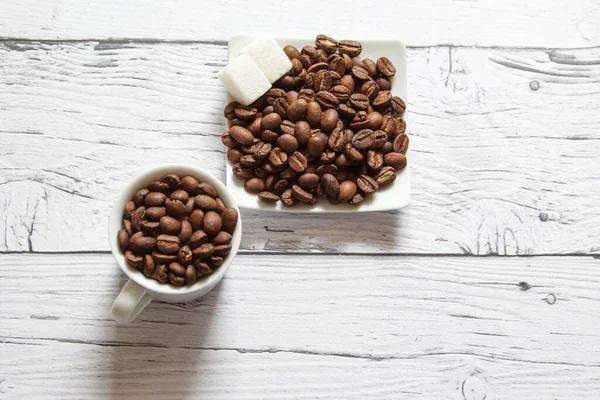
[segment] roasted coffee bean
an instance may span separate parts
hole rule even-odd
[[[389,153],[393,151],[393,146],[392,142],[389,141],[385,143],[381,150],[383,154],[384,155]]]
[[[291,169],[299,173],[305,171],[307,167],[308,163],[304,155],[297,151],[295,151],[289,156],[288,163]]]
[[[144,188],[137,191],[134,196],[134,203],[136,207],[142,206],[144,204],[144,200],[147,194],[150,193],[148,189]]]
[[[177,262],[173,262],[169,264],[169,270],[174,274],[178,276],[182,276],[185,275],[186,267],[185,267]]]
[[[155,261],[156,264],[169,264],[169,263],[177,261],[177,255],[175,254],[164,254],[157,251],[153,251],[155,252],[152,252],[152,256]]]
[[[317,49],[311,57],[312,61],[313,61],[313,65],[316,64],[321,63],[325,63],[327,59],[327,53],[322,49]]]
[[[228,131],[230,136],[238,143],[244,145],[248,145],[253,143],[254,137],[250,131],[243,127],[239,126],[232,126]],[[226,146],[231,148],[233,146],[229,146],[224,142]]]
[[[299,89],[303,87],[304,86],[307,75],[307,71],[306,69],[302,69],[302,70],[298,76],[294,77],[295,82],[295,86]]]
[[[278,137],[277,133],[271,130],[263,130],[260,135],[260,139],[264,142],[268,143],[272,143],[276,141]]]
[[[328,147],[332,150],[336,152],[340,152],[344,149],[347,142],[345,132],[340,129],[335,128],[329,137],[328,142]]]
[[[241,119],[246,120],[252,121],[257,113],[257,109],[249,106],[245,106],[241,105],[237,107],[236,107],[234,111],[236,116],[237,117]]]
[[[198,277],[211,274],[212,270],[211,269],[207,263],[199,259],[194,259],[192,265],[194,268]]]
[[[356,110],[366,110],[369,106],[369,100],[367,96],[361,93],[355,93],[351,95],[349,99],[348,104]]]
[[[215,199],[207,195],[198,195],[194,197],[194,203],[196,207],[201,209],[205,211],[213,211],[217,209],[217,205]]]
[[[312,128],[316,127],[320,124],[322,112],[321,105],[316,101],[312,101],[307,104],[306,120]]]
[[[123,222],[123,227],[129,236],[130,236],[134,233],[132,228],[131,225],[131,221],[126,219],[124,219]]]
[[[295,81],[294,77],[292,77],[286,74],[276,82],[273,84],[277,87],[286,90],[291,90],[295,85]]]
[[[159,222],[144,220],[143,220],[141,224],[142,230],[146,235],[152,236],[156,236],[160,233],[159,226]]]
[[[214,249],[214,246],[210,243],[206,243],[194,248],[192,252],[194,257],[204,258],[208,258],[211,257]]]
[[[213,256],[208,259],[208,264],[213,270],[219,267],[223,264],[224,260],[224,258],[223,257],[219,257]]]
[[[304,69],[308,70],[312,64],[312,60],[309,55],[305,54],[302,54],[298,57],[297,57],[300,62],[301,62]]]
[[[271,164],[275,167],[282,167],[286,165],[288,161],[288,156],[286,152],[282,149],[278,147],[274,147],[271,151],[269,155],[269,160]]]
[[[222,224],[222,229],[228,233],[233,234],[238,221],[238,213],[236,209],[227,207],[221,214]]]
[[[269,155],[272,149],[272,145],[270,143],[266,143],[261,141],[253,146],[253,155],[251,155],[257,159],[257,160],[261,160],[267,158]],[[249,165],[243,162],[242,163],[242,164],[247,165]],[[241,157],[240,159],[240,160],[244,157]]]
[[[380,91],[376,98],[372,101],[372,105],[373,107],[378,109],[386,107],[390,105],[392,96],[390,91]]]
[[[380,91],[380,89],[378,85],[375,81],[367,81],[362,85],[360,90],[362,94],[366,95],[370,101],[372,101],[376,98]]]
[[[345,153],[341,153],[336,157],[335,162],[335,164],[338,168],[340,170],[345,170],[345,168],[350,166],[354,162],[345,155]]]
[[[320,71],[325,71],[328,69],[328,65],[326,62],[322,61],[321,62],[317,62],[313,64],[307,69],[307,73],[310,74],[314,74],[313,79],[316,79],[316,73]],[[313,86],[316,82],[317,81],[313,80]]]
[[[291,185],[288,180],[284,179],[279,179],[275,184],[274,189],[274,193],[279,196],[286,190],[290,188]]]
[[[351,40],[341,40],[338,45],[340,53],[345,54],[346,54],[351,57],[356,57],[360,54],[362,50],[362,46],[360,42],[355,41]]]
[[[296,58],[300,56],[301,53],[300,52],[297,48],[291,45],[286,45],[283,49],[283,50],[290,59]]]
[[[146,277],[152,278],[155,272],[156,266],[155,262],[151,255],[148,254],[144,256],[143,261],[143,272]]]
[[[383,116],[378,112],[372,112],[367,115],[368,127],[368,129],[374,130],[378,130],[381,126],[383,121]],[[387,139],[387,134],[386,137]]]
[[[332,174],[336,174],[338,171],[337,167],[333,164],[326,164],[318,166],[315,172],[320,176],[324,176],[323,175],[328,173]]]
[[[318,185],[320,178],[317,174],[313,173],[305,173],[298,177],[298,185],[304,189],[311,190],[309,189],[314,189]]]
[[[326,173],[321,178],[321,184],[322,188],[327,195],[338,196],[340,188],[339,183],[336,177],[332,174]]]
[[[261,118],[261,128],[264,130],[274,130],[278,129],[282,121],[282,119],[280,115],[276,113],[271,113],[267,115],[266,115]]]
[[[363,129],[355,134],[352,140],[352,145],[357,149],[362,150],[366,150],[372,147],[375,140],[375,136],[373,131],[369,129]]]
[[[129,247],[129,235],[125,229],[120,229],[117,236],[118,242],[119,247],[122,252],[126,252]]]
[[[214,237],[211,243],[215,246],[216,246],[224,244],[228,244],[231,242],[232,238],[231,234],[228,233],[228,232],[222,231]]]
[[[173,273],[174,272],[169,272],[169,281],[172,285],[177,286],[184,286],[185,284],[185,277],[183,276],[179,276]]]
[[[343,118],[350,121],[354,119],[356,115],[356,111],[352,108],[345,104],[340,104],[338,108],[339,115]]]
[[[188,265],[186,269],[185,276],[185,282],[187,285],[191,285],[195,283],[197,280],[197,274],[195,269],[192,265]]]
[[[367,194],[371,194],[378,190],[379,185],[378,184],[376,180],[371,177],[367,175],[362,175],[358,177],[356,182],[358,187],[363,193]]]
[[[297,140],[294,136],[287,134],[283,134],[278,138],[277,143],[280,148],[286,152],[289,153],[293,152],[297,150],[299,145]]]
[[[248,121],[246,121],[236,117],[230,121],[230,125],[232,126],[236,126],[245,127],[248,125]]]
[[[382,122],[380,129],[384,131],[387,135],[389,137],[393,136],[396,131],[397,127],[395,119],[392,116],[388,115],[389,116],[384,116]]]
[[[369,74],[372,78],[377,76],[377,65],[374,61],[369,58],[364,58],[362,61],[365,67],[365,69]]]
[[[361,161],[364,157],[362,153],[357,149],[353,147],[351,143],[347,143],[344,150],[344,153],[348,159],[355,161]]]
[[[191,176],[184,176],[181,180],[181,189],[182,189],[187,192],[190,196],[194,196],[196,194],[199,182],[197,179]],[[246,130],[243,128],[236,128],[236,130],[238,129],[242,129]]]
[[[285,98],[287,93],[283,90],[278,88],[272,88],[267,91],[266,96],[266,101],[268,105],[272,105],[274,101],[280,98]]]
[[[393,111],[397,114],[401,115],[404,114],[406,108],[406,104],[405,103],[401,98],[397,96],[393,96],[391,100],[391,107]]]
[[[158,240],[153,237],[147,236],[143,236],[141,237],[132,237],[130,241],[131,248],[133,252],[137,255],[142,255],[149,254],[153,251],[156,244]]]
[[[347,74],[342,76],[340,82],[340,84],[346,87],[350,90],[351,93],[353,93],[355,89],[355,81],[352,75]]]
[[[227,152],[227,158],[230,163],[234,164],[239,163],[239,161],[243,153],[241,150],[237,149],[229,149]]]
[[[402,119],[398,120],[396,120],[396,122],[397,126],[395,131],[395,135],[399,135],[400,134],[405,133],[406,129],[406,122]]]
[[[396,71],[396,69],[390,60],[386,57],[380,57],[377,61],[377,68],[381,74],[382,75],[389,78],[390,77],[395,75]]]
[[[320,91],[329,91],[332,87],[332,80],[330,75],[327,70],[321,70],[316,72],[314,77],[313,88],[317,93]]]
[[[381,169],[379,173],[375,178],[380,188],[386,187],[390,185],[396,178],[395,169],[390,166],[386,166]]]
[[[164,216],[160,218],[159,225],[161,232],[168,234],[174,235],[179,233],[183,224],[178,219],[168,216]]]
[[[272,106],[275,112],[276,113],[280,116],[282,120],[286,118],[287,118],[287,110],[289,107],[289,103],[287,99],[288,98],[282,98],[275,100],[275,101]]]
[[[353,66],[351,70],[351,74],[358,80],[365,81],[369,78],[369,74],[367,70],[365,68],[358,66]]]
[[[204,213],[203,211],[199,209],[194,209],[188,218],[188,222],[191,224],[192,228],[194,231],[202,229],[203,225]]]
[[[131,219],[132,229],[136,232],[140,231],[141,229],[141,223],[146,213],[146,210],[144,206],[140,206],[132,212],[131,213]]]
[[[274,171],[272,174],[268,176],[265,180],[265,191],[272,191],[278,178],[278,177]]]
[[[166,210],[167,214],[173,217],[177,218],[181,218],[188,215],[188,209],[184,203],[178,200],[167,199],[165,203]],[[162,217],[163,215],[159,216]]]
[[[235,164],[233,167],[233,173],[236,178],[244,180],[251,178],[254,174],[254,173],[251,168],[249,168],[245,167],[240,164]]]
[[[351,199],[357,192],[357,188],[356,183],[350,180],[346,180],[340,183],[338,198],[342,201],[347,201]]]
[[[223,212],[226,207],[226,206],[222,200],[220,200],[222,199],[218,197],[215,199],[217,203],[217,208],[216,212],[220,214],[221,213]]]
[[[160,264],[156,266],[155,271],[153,278],[157,280],[159,282],[164,284],[169,282],[169,271],[167,265],[163,264]]]
[[[337,57],[332,60],[329,65],[329,70],[337,72],[341,76],[345,74],[346,70],[346,63],[344,59],[340,57]]]
[[[283,204],[284,205],[288,207],[292,207],[296,205],[296,200],[292,193],[292,189],[288,189],[283,192],[281,196],[281,200]]]
[[[258,198],[267,203],[275,203],[279,200],[279,196],[278,196],[274,193],[268,191],[265,191],[258,193]]]
[[[189,246],[185,245],[180,248],[178,252],[178,260],[180,264],[185,266],[190,265],[193,259],[193,254]]]
[[[350,71],[353,66],[352,57],[351,57],[347,54],[342,54],[341,56],[345,63],[346,72]]]
[[[213,246],[213,249],[212,256],[219,257],[225,257],[230,253],[232,246],[231,244],[223,244],[219,245]]]
[[[393,145],[393,151],[397,153],[406,154],[409,144],[409,138],[406,134],[402,133],[397,136],[394,140]]]
[[[262,179],[266,179],[266,178],[268,175],[268,173],[264,166],[258,166],[253,169],[255,176]]]
[[[382,90],[391,90],[391,83],[387,78],[383,77],[378,77],[380,78],[375,79],[375,81],[378,85],[381,91]]]
[[[216,198],[218,195],[217,191],[215,190],[213,186],[207,183],[199,183],[197,187],[197,193],[201,195],[207,195],[211,197]]]
[[[313,89],[308,88],[304,88],[300,90],[298,99],[302,99],[307,101],[307,103],[314,100],[315,93]],[[288,111],[289,113],[289,108]]]
[[[295,122],[293,122],[289,120],[284,120],[280,126],[280,129],[281,133],[286,134],[294,135],[295,127]]]
[[[184,190],[176,190],[170,194],[169,198],[173,200],[178,200],[182,202],[182,203],[186,203],[189,199],[189,194]]]
[[[314,157],[320,157],[320,155],[325,149],[327,145],[328,140],[328,136],[324,134],[318,129],[313,131],[313,132],[307,143],[307,147],[308,153]]]
[[[162,234],[157,237],[156,245],[159,251],[165,254],[170,254],[177,253],[180,247],[180,241],[179,236]]]
[[[301,62],[297,58],[293,58],[292,60],[291,58],[292,67],[290,70],[289,74],[294,77],[298,76],[304,68]]]
[[[250,193],[252,193],[256,194],[260,192],[265,190],[265,183],[263,179],[256,177],[255,177],[246,181],[244,185],[245,189]]]
[[[340,103],[340,106],[344,103],[350,98],[351,92],[346,86],[340,84],[334,87],[330,90],[331,93],[337,97]]]
[[[163,205],[164,204],[167,197],[164,193],[158,192],[149,192],[145,197],[144,201],[144,205],[149,208],[150,207],[159,207]]]
[[[359,193],[357,193],[347,202],[352,205],[357,205],[363,202],[364,201],[364,197],[363,194]]]
[[[294,131],[294,134],[297,140],[300,145],[305,145],[310,137],[311,135],[311,129],[309,123],[305,121],[298,121],[296,124]]]
[[[258,137],[262,131],[261,123],[262,119],[262,117],[260,117],[255,119],[248,125],[246,129],[247,129],[256,137]]]
[[[319,159],[320,162],[326,164],[333,163],[337,155],[334,151],[329,151],[325,150],[325,151],[321,153],[321,155]]]
[[[313,72],[311,72],[306,74],[304,88],[313,89],[314,89],[314,81],[315,73]]]
[[[374,141],[371,147],[373,149],[381,149],[385,144],[387,140],[387,134],[383,131],[379,130],[375,130],[374,133]]]
[[[323,50],[328,54],[331,54],[336,52],[338,47],[338,43],[337,40],[322,34],[319,34],[316,39],[315,42],[316,47]]]
[[[199,230],[194,232],[189,240],[188,244],[191,249],[193,249],[203,244],[208,242],[209,240],[208,234],[204,231],[203,230]]]
[[[126,203],[126,204],[123,211],[123,218],[126,220],[130,220],[131,218],[132,213],[135,211],[138,206],[137,207],[133,200]]]
[[[404,168],[407,164],[407,160],[405,155],[401,153],[395,152],[390,152],[384,156],[384,165],[393,167],[396,171]]]
[[[151,192],[157,192],[168,193],[170,189],[168,184],[164,182],[154,181],[156,182],[151,182],[148,186],[148,190]]]
[[[371,126],[371,122],[368,118],[368,115],[366,111],[358,111],[355,116],[351,121],[348,126],[353,130],[358,132],[359,131],[365,129],[369,129],[370,124]]]
[[[190,222],[188,221],[182,221],[182,226],[178,236],[179,236],[181,243],[185,244],[188,242],[192,235],[193,229]]]
[[[229,103],[228,103],[224,109],[224,116],[229,120],[235,118],[235,113],[234,111],[236,107],[240,106],[240,102],[234,101]]]
[[[337,97],[333,94],[329,92],[325,91],[318,91],[315,97],[317,103],[324,109],[333,108],[337,108],[339,105],[339,101]]]
[[[140,231],[130,236],[130,242],[142,237],[147,236],[144,232],[140,230]]]
[[[129,250],[128,249],[125,253],[125,259],[127,263],[131,266],[135,268],[142,268],[144,257],[140,255],[136,255],[133,251]]]
[[[337,124],[339,118],[338,113],[335,109],[328,109],[323,113],[322,113],[320,125],[320,129],[324,132],[330,132],[334,130]]]
[[[311,203],[313,199],[313,194],[307,191],[306,191],[299,186],[297,185],[292,185],[292,189],[291,189],[293,197],[297,200],[304,203]]]
[[[243,165],[249,167],[253,167],[258,166],[261,162],[258,158],[251,154],[250,155],[246,155],[242,157],[241,156],[240,163]]]

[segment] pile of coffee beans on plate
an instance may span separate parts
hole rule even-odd
[[[396,179],[396,172],[407,165],[406,153],[409,142],[403,117],[406,106],[402,98],[392,95],[390,79],[397,71],[388,58],[381,57],[375,61],[368,58],[359,59],[362,49],[361,43],[350,40],[338,41],[324,35],[318,35],[314,46],[308,45],[299,50],[289,45],[283,49],[292,62],[292,69],[275,83],[267,93],[249,106],[244,106],[234,101],[225,107],[224,113],[231,127],[222,134],[222,141],[228,149],[227,158],[233,165],[233,172],[236,177],[245,181],[245,190],[259,196],[263,201],[272,203],[280,201],[286,206],[294,206],[299,202],[313,204],[323,195],[333,204],[344,202],[356,205],[364,201],[365,197],[391,184]]]
[[[238,213],[236,209],[226,207],[215,189],[209,184],[200,182],[192,176],[181,177],[170,173],[161,180],[150,183],[147,188],[140,189],[126,205],[123,214],[123,227],[118,233],[118,244],[125,257],[127,263],[143,272],[146,277],[177,286],[190,285],[194,283],[202,276],[210,274],[223,263],[231,248],[232,235],[237,225]]]

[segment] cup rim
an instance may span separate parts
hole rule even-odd
[[[239,249],[241,240],[242,224],[240,210],[233,196],[225,185],[211,173],[201,168],[183,164],[165,164],[150,168],[128,181],[113,204],[109,219],[108,230],[109,241],[112,253],[122,271],[133,281],[151,292],[167,295],[185,295],[200,292],[207,288],[212,288],[222,279]],[[192,175],[201,182],[209,183],[215,188],[226,206],[235,209],[238,213],[238,221],[232,237],[232,247],[230,252],[226,257],[223,264],[211,274],[201,278],[195,284],[177,287],[169,284],[162,284],[155,280],[146,277],[143,273],[126,263],[124,255],[119,248],[117,237],[118,232],[122,227],[122,215],[125,204],[132,199],[136,191],[147,186],[152,181],[160,179],[171,172],[180,176]]]

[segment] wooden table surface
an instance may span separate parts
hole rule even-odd
[[[310,0],[295,4],[226,0],[161,2],[155,1],[4,0],[0,5],[0,367],[0,399],[145,399],[172,398],[217,399],[596,399],[600,398],[600,5],[597,1],[440,1],[358,3]],[[352,215],[274,214],[243,210],[244,231],[241,250],[223,282],[207,296],[189,304],[152,303],[132,325],[117,326],[109,316],[110,305],[126,280],[109,252],[106,234],[110,206],[127,180],[153,165],[172,162],[200,165],[224,179],[224,150],[220,140],[225,92],[216,74],[226,63],[227,38],[236,32],[310,37],[322,32],[338,38],[393,37],[407,41],[413,203],[402,211]]]

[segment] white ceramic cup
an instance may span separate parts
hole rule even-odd
[[[115,300],[111,311],[113,318],[120,323],[131,323],[153,299],[157,299],[168,302],[183,302],[190,301],[203,296],[209,292],[220,282],[238,251],[241,239],[242,226],[238,208],[235,200],[226,187],[213,175],[199,168],[182,165],[166,165],[151,169],[129,182],[118,198],[113,208],[110,216],[108,233],[111,250],[121,269],[130,279]],[[122,227],[122,214],[126,203],[132,199],[136,191],[147,186],[151,182],[159,180],[171,172],[182,177],[188,175],[213,186],[226,206],[238,210],[238,220],[236,228],[232,236],[232,247],[229,255],[225,257],[224,263],[211,274],[198,279],[193,285],[178,287],[168,284],[162,284],[155,280],[148,278],[137,269],[127,264],[124,255],[119,249],[117,237],[118,232]]]

